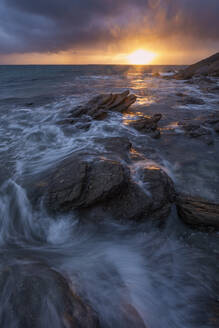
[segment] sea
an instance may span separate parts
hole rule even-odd
[[[219,313],[219,297],[218,293],[219,277],[219,234],[215,232],[196,231],[185,225],[178,217],[174,207],[163,230],[143,223],[135,224],[103,219],[100,224],[81,225],[76,214],[60,214],[54,219],[42,204],[38,209],[33,207],[24,186],[31,176],[39,174],[74,152],[85,149],[99,154],[104,150],[97,140],[109,137],[127,137],[139,152],[150,149],[152,155],[144,159],[145,163],[154,162],[165,170],[174,181],[177,190],[204,197],[211,201],[219,201],[219,141],[217,135],[213,146],[209,146],[186,138],[177,124],[179,117],[185,119],[197,115],[203,115],[219,110],[219,92],[211,91],[208,86],[212,84],[219,86],[219,80],[213,78],[205,84],[190,83],[169,78],[183,66],[115,66],[107,65],[33,66],[0,66],[0,287],[0,328],[19,328],[19,313],[11,311],[10,300],[16,296],[16,275],[5,281],[5,273],[15,269],[22,275],[27,274],[23,267],[43,265],[59,273],[69,282],[69,286],[76,285],[81,296],[87,300],[97,314],[101,327],[127,328],[136,327],[133,321],[133,313],[128,306],[121,309],[121,299],[125,299],[138,315],[146,328],[198,328],[219,327],[213,309],[217,305],[215,312]],[[103,93],[116,93],[128,90],[137,96],[135,116],[138,117],[138,108],[149,114],[162,112],[163,116],[160,141],[144,135],[123,123],[128,117],[118,113],[112,113],[105,121],[92,121],[89,130],[60,124],[75,107],[90,100],[94,96]],[[52,303],[45,303],[38,311],[41,322],[39,327],[67,328],[58,316],[57,300]],[[180,93],[194,98],[203,100],[203,104],[179,102]],[[39,291],[43,296],[44,291],[39,287]]]

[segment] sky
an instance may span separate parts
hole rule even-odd
[[[130,64],[130,54],[140,49],[154,54],[148,63],[152,64],[189,64],[208,56],[219,51],[219,0],[0,0],[0,64]]]

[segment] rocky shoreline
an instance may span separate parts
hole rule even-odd
[[[219,231],[219,201],[215,196],[218,190],[213,186],[218,185],[216,178],[212,187],[213,197],[202,187],[190,189],[195,177],[207,167],[207,178],[212,178],[210,169],[204,161],[205,153],[217,166],[216,155],[219,143],[219,111],[188,111],[179,108],[175,109],[172,104],[153,104],[148,106],[136,104],[137,96],[127,91],[119,93],[101,94],[82,104],[65,111],[63,117],[54,124],[71,133],[71,127],[83,133],[92,129],[92,125],[109,120],[113,116],[130,132],[113,135],[108,125],[108,132],[104,137],[94,136],[93,141],[97,147],[87,146],[64,156],[36,174],[25,177],[20,181],[28,195],[28,199],[36,210],[42,209],[55,224],[58,218],[67,215],[72,224],[76,218],[81,226],[91,226],[101,230],[103,222],[119,223],[123,227],[130,226],[140,230],[142,226],[155,227],[160,236],[168,224],[177,225],[177,220],[187,230],[202,233],[201,242],[208,233],[212,235]],[[32,248],[26,247],[24,235],[21,243],[15,244],[18,254],[15,262],[10,262],[10,247],[14,240],[10,238],[6,248],[9,254],[4,254],[4,260],[8,264],[0,269],[0,286],[6,296],[1,310],[2,325],[13,324],[12,319],[16,318],[16,327],[23,328],[47,326],[93,328],[105,327],[101,322],[101,315],[90,301],[94,297],[98,298],[97,302],[102,303],[102,298],[95,291],[95,285],[89,298],[83,291],[84,286],[75,282],[80,281],[80,272],[73,272],[77,277],[71,280],[63,267],[53,267],[51,259],[59,247],[62,251],[63,244],[49,246],[45,243],[45,249],[34,240]],[[134,307],[127,296],[130,279],[126,285],[118,271],[115,286],[122,287],[122,293],[118,292],[119,316],[122,320],[121,327],[147,328],[138,309]],[[206,305],[205,321],[215,328],[218,324],[218,301],[207,293],[201,301]],[[200,106],[205,105],[205,101],[181,92],[177,92],[173,101],[183,105],[190,104]],[[199,83],[200,87],[217,91],[217,86],[205,77],[191,76],[189,83]],[[170,257],[171,271],[165,271],[167,264],[162,257],[154,258],[154,262],[161,260],[161,273],[175,279],[172,266],[173,256],[171,252],[163,255]],[[65,256],[71,258],[75,244],[68,241],[62,252],[58,253],[60,257]],[[176,167],[176,172],[185,171],[185,176],[189,172],[189,180],[176,178],[170,164]],[[95,278],[104,281],[103,291],[105,292],[105,279],[114,272],[96,271],[101,274]],[[176,280],[179,274],[181,288],[185,286],[180,272],[187,278],[187,266],[185,271],[176,272]],[[81,262],[91,260],[86,248],[84,253],[87,257]],[[155,236],[149,248],[154,248],[157,241]],[[159,252],[164,246],[166,235],[159,246]],[[193,277],[188,284],[192,284],[197,277],[192,270]],[[186,255],[192,258],[193,252],[192,247]],[[81,248],[88,242],[82,238]],[[9,187],[3,190],[6,194],[11,192]],[[172,251],[178,255],[174,245]],[[180,259],[179,266],[185,265]],[[118,261],[123,261],[119,253]],[[101,260],[106,255],[101,253]],[[160,159],[164,153],[163,163]],[[160,297],[157,289],[155,295]],[[119,323],[116,317],[115,326]],[[155,285],[161,282],[155,280]],[[198,172],[197,165],[201,164]],[[150,255],[144,253],[145,258]],[[147,289],[145,285],[139,287]],[[143,307],[144,312],[149,311]],[[157,273],[152,270],[152,275]]]
[[[74,153],[58,163],[52,168],[44,172],[31,183],[31,197],[37,201],[43,197],[44,203],[48,210],[56,213],[63,212],[76,211],[79,216],[92,220],[101,220],[104,216],[124,221],[125,220],[141,221],[148,220],[164,222],[170,212],[172,206],[177,205],[178,213],[183,222],[197,228],[209,230],[219,230],[219,204],[213,204],[205,200],[201,200],[195,196],[187,195],[181,195],[175,190],[173,180],[156,163],[152,165],[142,164],[135,170],[132,166],[132,161],[134,149],[129,139],[109,138],[104,140],[104,147],[109,150],[106,154],[89,153],[89,151]],[[86,104],[72,110],[70,120],[62,121],[61,124],[84,124],[92,119],[104,120],[111,111],[122,113],[132,113],[131,105],[135,102],[137,97],[126,92],[119,94],[105,94],[97,96]],[[219,122],[219,117],[217,112],[191,121],[178,122],[178,126],[187,137],[199,139],[209,145],[214,142],[213,131],[218,132],[217,126]],[[159,121],[162,120],[162,113],[157,113],[152,116],[145,116],[143,112],[136,119],[129,122],[129,126],[154,138],[160,137]],[[135,158],[135,166],[139,159]],[[142,157],[138,154],[140,163]],[[117,161],[115,158],[117,152]]]

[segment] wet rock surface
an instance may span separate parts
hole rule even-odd
[[[16,265],[7,267],[0,272],[0,281],[1,297],[5,298],[4,306],[1,310],[1,319],[0,326],[11,327],[16,323],[16,328],[39,328],[44,327],[46,317],[48,321],[46,325],[54,327],[73,328],[73,327],[84,328],[99,328],[99,323],[96,314],[91,307],[82,301],[81,298],[72,291],[64,277],[57,272],[42,265],[34,265]],[[8,288],[12,285],[13,289]]]
[[[184,195],[179,195],[177,198],[177,207],[180,218],[187,224],[197,228],[197,227],[202,228],[214,228],[219,231],[219,204],[209,202],[201,198],[197,197],[192,197]]]
[[[157,138],[161,137],[160,136],[160,133],[158,129],[158,123],[162,117],[162,115],[160,114],[156,114],[151,117],[141,117],[136,120],[135,120],[129,122],[129,126],[134,128],[142,133],[149,133],[152,137]]]
[[[178,123],[179,127],[183,129],[185,131],[186,135],[191,137],[194,138],[198,138],[203,141],[207,144],[209,144],[209,145],[214,143],[214,132],[218,133],[219,129],[219,112],[215,112],[210,114],[206,115],[197,116],[195,120],[187,120],[179,122]]]
[[[124,220],[135,220],[152,218],[164,219],[168,216],[171,205],[174,199],[174,189],[172,181],[165,172],[158,167],[151,166],[142,168],[132,175],[127,165],[122,164],[118,161],[100,158],[94,158],[88,162],[82,158],[71,156],[62,162],[51,172],[44,174],[45,177],[35,183],[34,195],[44,195],[46,206],[53,211],[62,211],[77,210],[78,214],[91,218],[96,218],[111,217]]]
[[[99,144],[105,148],[103,149],[107,152],[105,154],[104,150],[103,153],[105,156],[109,156],[109,154],[111,158],[115,158],[126,159],[128,160],[129,156],[129,153],[131,149],[132,145],[128,138],[126,137],[107,137],[105,138],[97,138],[93,139]]]
[[[216,326],[218,292],[212,285],[218,286],[217,264],[218,252],[217,235],[211,222],[210,233],[204,233],[203,223],[197,220],[204,211],[208,220],[214,218],[214,210],[208,208],[210,204],[218,204],[216,198],[219,194],[218,155],[219,137],[217,133],[218,120],[214,112],[218,103],[216,79],[208,77],[190,79],[188,85],[185,81],[165,80],[158,77],[154,78],[147,72],[148,68],[121,68],[114,70],[96,67],[76,68],[77,74],[74,83],[74,70],[71,66],[68,81],[62,76],[60,81],[54,78],[54,67],[51,82],[39,79],[40,91],[48,92],[46,84],[56,85],[53,102],[39,108],[32,99],[21,99],[22,105],[17,107],[13,98],[2,113],[1,135],[3,141],[1,151],[1,185],[0,194],[1,263],[0,276],[1,305],[0,310],[0,326],[6,328],[22,327],[59,328],[98,326],[97,315],[102,327],[191,327],[195,328]],[[119,112],[123,108],[116,104],[117,111],[111,110],[107,99],[101,103],[101,94],[95,105],[75,107],[78,111],[78,117],[69,112],[74,104],[96,93],[119,92],[128,86],[139,95],[138,106],[129,107],[125,115]],[[201,195],[207,199],[189,203],[193,223],[189,226],[202,231],[195,231],[180,223],[175,206],[188,210],[188,206],[175,199],[175,187],[178,193],[184,192],[190,195]],[[33,208],[25,189],[21,187],[20,180],[29,184],[29,188],[38,202]],[[134,128],[124,124],[127,116],[139,123]],[[181,107],[177,101],[185,95],[193,97]],[[208,147],[201,139],[213,138],[215,143]],[[152,121],[157,112],[162,114],[162,120]],[[161,138],[155,141],[150,135],[161,133]],[[158,229],[150,222],[162,223],[162,229]],[[198,96],[206,102],[202,107],[197,102]],[[62,125],[57,125],[57,120],[65,120]],[[31,93],[28,78],[27,93]],[[21,92],[22,84],[15,83]],[[210,89],[214,94],[206,94]],[[180,120],[185,128],[179,125]]]
[[[206,126],[202,125],[202,122],[198,121],[193,121],[189,122],[179,122],[178,125],[184,130],[186,135],[192,138],[197,138],[202,141],[206,143],[208,145],[210,145],[214,143],[214,139],[212,134],[212,130],[210,129]]]
[[[175,193],[172,181],[165,172],[158,168],[152,167],[146,167],[141,169],[138,173],[141,183],[140,185],[132,180],[128,180],[124,190],[118,193],[114,198],[110,198],[101,204],[92,207],[87,210],[82,210],[80,215],[89,215],[87,216],[94,219],[97,218],[101,219],[104,216],[126,221],[130,220],[137,221],[158,221],[159,223],[163,223],[170,213],[171,205],[175,197]]]
[[[97,96],[92,99],[86,104],[77,107],[72,110],[69,119],[72,123],[76,122],[74,120],[85,115],[92,117],[92,119],[101,120],[107,117],[108,113],[111,111],[122,113],[128,109],[136,100],[136,96],[132,94],[129,94],[129,90],[122,93],[108,94],[102,94]]]
[[[89,162],[82,158],[77,157],[74,155],[60,163],[53,173],[48,172],[45,179],[43,179],[36,184],[37,189],[39,193],[45,190],[46,194],[46,201],[45,199],[48,209],[66,211],[81,207],[88,207],[94,203],[99,202],[110,196],[112,197],[126,182],[126,172],[124,167],[118,162],[111,160],[97,158]]]
[[[180,94],[182,93],[176,95],[180,97],[181,98],[177,101],[181,104],[184,105],[190,105],[188,104],[197,105],[201,105],[205,104],[205,101],[203,99],[189,96],[185,94]]]
[[[157,166],[147,166],[137,170],[128,165],[133,161],[137,163],[145,160],[144,155],[153,158],[153,147],[140,147],[140,152],[135,151],[128,137],[106,137],[93,139],[101,148],[95,153],[84,152],[80,153],[75,153],[59,163],[49,170],[44,172],[41,177],[35,180],[32,192],[36,200],[43,196],[48,209],[54,212],[60,212],[76,211],[79,217],[91,220],[100,220],[104,217],[122,220],[164,220],[168,215],[175,196],[173,182],[164,171]],[[213,145],[219,119],[218,112],[200,116],[182,111],[183,120],[179,121],[177,125],[184,135],[207,145]],[[175,111],[171,116],[165,112],[157,114],[161,107],[155,106],[155,114],[147,108],[138,108],[137,119],[126,119],[125,124],[148,136],[158,137],[165,132],[161,127],[166,125],[169,119],[174,120]],[[97,102],[96,106],[97,112],[104,104],[109,110],[109,103],[113,100],[113,108],[121,105],[130,94],[126,93],[111,95],[101,95],[91,100],[85,108],[90,108]],[[173,131],[172,135],[177,139],[182,138],[182,134],[178,134]],[[135,115],[135,110],[131,109],[126,115]],[[161,129],[158,129],[158,123],[163,118],[160,125]],[[177,95],[183,98],[184,93]],[[193,163],[190,158],[189,164]]]

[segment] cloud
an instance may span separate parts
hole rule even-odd
[[[219,0],[213,0],[94,0],[1,0],[0,7],[0,54],[23,53],[39,52],[39,53],[64,51],[70,49],[78,50],[83,49],[106,47],[112,44],[120,44],[125,40],[133,40],[139,37],[142,41],[155,40],[167,40],[173,38],[194,40],[199,43],[211,40],[215,44],[219,42],[219,22],[218,18],[219,8]]]

